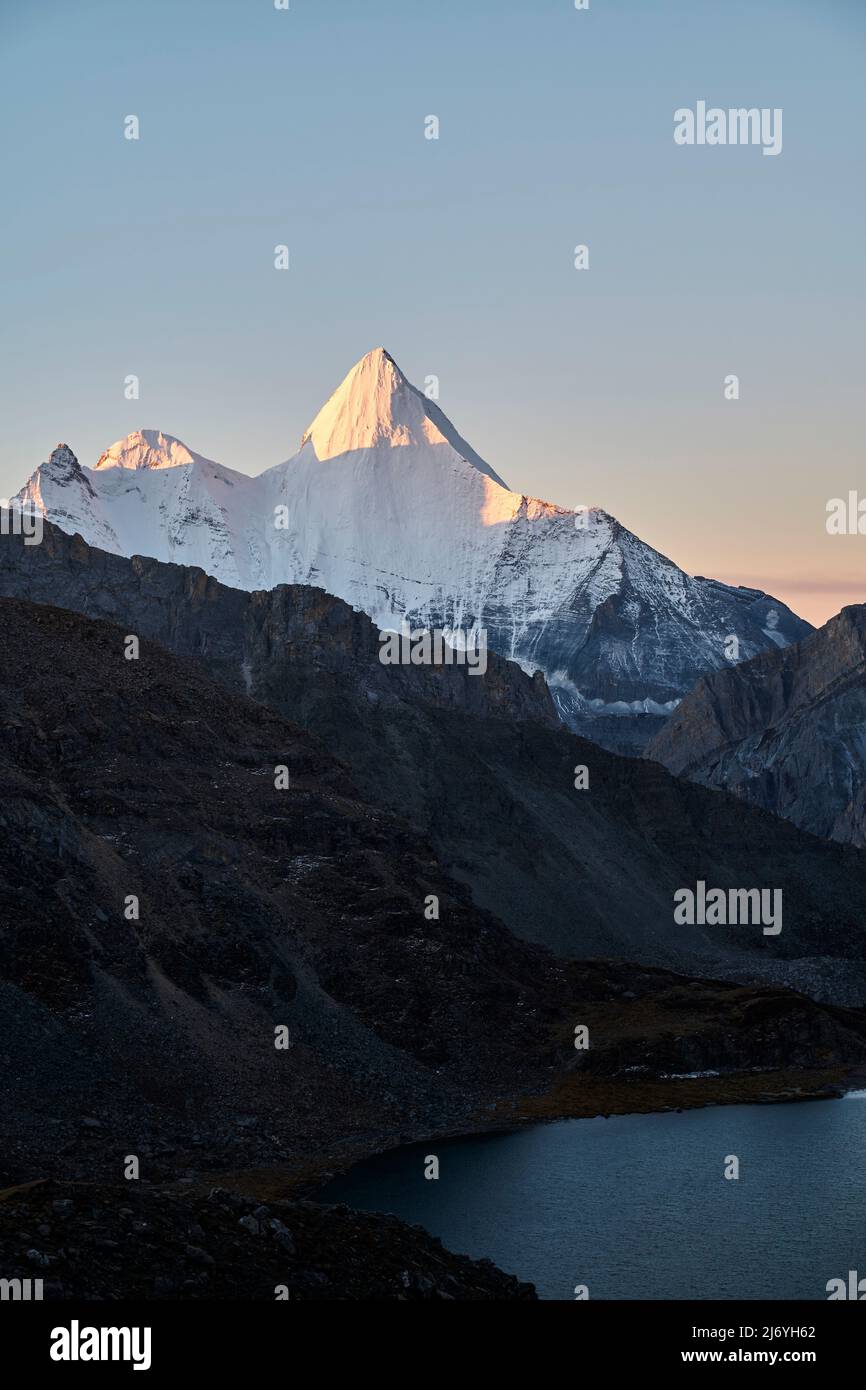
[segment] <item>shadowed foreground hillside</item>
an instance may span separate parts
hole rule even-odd
[[[233,1251],[233,1218],[218,1211],[208,1247],[212,1208],[188,1208],[215,1186],[282,1193],[362,1154],[405,1140],[561,1115],[824,1093],[866,1064],[866,1020],[861,1012],[818,1005],[792,992],[700,981],[621,961],[567,961],[514,937],[449,876],[419,830],[361,798],[347,769],[310,734],[271,710],[225,690],[196,666],[144,640],[136,660],[125,660],[126,629],[46,606],[5,599],[0,602],[0,884],[6,910],[0,942],[0,1141],[5,1185],[50,1178],[90,1184],[73,1202],[71,1255],[57,1221],[22,1209],[43,1199],[14,1197],[0,1226],[5,1272],[40,1263],[36,1249],[74,1292],[127,1290],[132,1274],[103,1259],[87,1267],[80,1252],[90,1241],[103,1253],[135,1236],[147,1278],[166,1224],[156,1211],[134,1226],[125,1210],[169,1190],[182,1208],[170,1217],[193,1250]],[[369,1219],[333,1217],[336,1247],[356,1251]],[[482,1297],[486,1276],[461,1267],[453,1296]],[[696,1092],[670,1076],[709,1068],[720,1075]],[[365,1275],[364,1290],[394,1288],[391,1265]],[[331,1296],[358,1296],[348,1263],[341,1283],[336,1269]],[[419,1280],[431,1280],[429,1244],[415,1240]],[[194,1279],[212,1268],[203,1255],[184,1253]],[[166,1258],[183,1293],[175,1236]],[[590,1028],[589,1050],[573,1046],[578,1022]],[[275,1048],[275,1029],[288,1029],[288,1048]],[[429,897],[438,898],[439,919],[424,916]],[[289,789],[274,786],[280,768],[288,768]],[[138,1178],[119,1187],[132,1157]]]
[[[315,734],[351,768],[351,780],[365,798],[400,815],[428,839],[445,870],[468,885],[475,903],[495,914],[514,934],[570,956],[615,956],[692,973],[777,983],[844,1004],[866,1003],[866,855],[845,846],[824,844],[758,809],[676,778],[654,763],[615,756],[567,732],[557,720],[546,684],[493,655],[484,678],[453,668],[384,666],[378,661],[379,635],[367,617],[318,589],[295,585],[253,594],[226,588],[199,570],[109,555],[46,524],[43,544],[29,548],[16,536],[0,537],[0,593],[63,606],[116,622],[198,661],[227,688],[269,705]],[[699,880],[721,888],[779,887],[784,895],[784,929],[777,938],[764,937],[758,928],[680,927],[673,922],[673,894]],[[574,789],[574,768],[588,768],[589,790]]]

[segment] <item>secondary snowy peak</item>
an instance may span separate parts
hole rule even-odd
[[[104,512],[102,501],[92,483],[93,472],[82,467],[71,448],[62,442],[53,449],[47,461],[39,466],[13,500],[16,506],[28,511],[36,511],[71,534],[78,532],[93,544],[118,553],[121,549],[112,526]]]
[[[52,450],[46,463],[37,468],[15,499],[19,504],[34,508],[53,519],[50,508],[52,502],[46,503],[43,493],[46,489],[51,500],[60,494],[68,499],[79,497],[86,510],[95,495],[84,470],[70,447],[64,443],[60,443]]]
[[[135,470],[155,470],[188,465],[198,462],[211,462],[187,448],[181,441],[159,430],[137,430],[111,445],[100,457],[95,466],[96,470],[118,467]]]
[[[71,448],[66,443],[59,443],[50,454],[46,467],[55,481],[61,484],[76,482],[82,482],[90,490],[85,478],[78,460]]]
[[[58,443],[50,453],[48,462],[53,466],[70,466],[74,468],[78,466],[78,461],[72,449],[65,443]]]
[[[448,449],[502,487],[507,485],[458,433],[440,409],[408,381],[385,348],[377,348],[365,355],[351,370],[317,415],[302,437],[301,451],[309,444],[320,462],[347,455],[392,448]]]

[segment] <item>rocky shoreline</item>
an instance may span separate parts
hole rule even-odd
[[[425,1231],[392,1217],[303,1201],[268,1203],[217,1187],[206,1194],[183,1195],[168,1189],[133,1185],[106,1187],[46,1180],[0,1193],[0,1279],[42,1280],[42,1298],[111,1300],[216,1299],[277,1301],[388,1300],[396,1301],[534,1299],[535,1288],[499,1271],[491,1262],[453,1254]]]
[[[835,1067],[827,1069],[756,1070],[714,1077],[598,1080],[582,1074],[570,1074],[544,1093],[502,1102],[455,1127],[379,1136],[378,1140],[360,1139],[323,1154],[295,1169],[276,1167],[255,1168],[221,1175],[237,1191],[263,1199],[289,1197],[315,1198],[330,1179],[371,1158],[411,1144],[450,1142],[572,1119],[608,1118],[614,1115],[676,1113],[717,1105],[780,1104],[840,1099],[850,1090],[866,1084],[866,1070]],[[216,1181],[219,1174],[208,1173],[203,1182]]]
[[[446,1250],[436,1237],[391,1215],[366,1213],[314,1200],[330,1177],[391,1148],[423,1140],[429,1144],[565,1119],[683,1110],[718,1104],[769,1104],[837,1098],[866,1078],[863,1072],[837,1068],[642,1080],[568,1078],[546,1093],[505,1102],[450,1131],[361,1137],[295,1166],[188,1175],[175,1182],[98,1183],[44,1178],[0,1191],[0,1279],[41,1281],[44,1299],[341,1300],[534,1300],[536,1290],[485,1260],[473,1260]]]

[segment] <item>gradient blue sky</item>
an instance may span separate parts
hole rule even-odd
[[[596,0],[582,13],[568,0],[296,0],[282,13],[268,0],[0,1],[3,142],[2,379],[4,388],[0,494],[9,495],[61,439],[88,465],[115,439],[139,427],[160,428],[225,464],[253,473],[292,454],[305,425],[356,358],[381,343],[417,384],[436,373],[446,414],[513,488],[568,505],[597,502],[689,570],[769,588],[814,621],[866,596],[863,537],[827,537],[825,501],[866,485],[863,461],[864,176],[866,5],[860,0]],[[702,99],[721,106],[783,107],[784,151],[774,159],[753,148],[679,148],[672,140],[674,110]],[[730,371],[741,376],[741,400],[725,402],[721,382]],[[291,246],[292,270],[273,270],[274,244]],[[590,245],[590,271],[573,270],[573,245]],[[122,138],[127,113],[140,116],[141,141]],[[141,377],[140,401],[123,399],[126,374]],[[442,138],[424,140],[423,120],[438,114]]]

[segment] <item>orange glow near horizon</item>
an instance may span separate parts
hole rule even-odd
[[[774,577],[768,576],[718,575],[724,582],[761,589],[782,601],[796,613],[816,627],[820,627],[845,606],[866,603],[866,583],[853,580],[847,583],[843,580],[826,582],[819,579]]]

